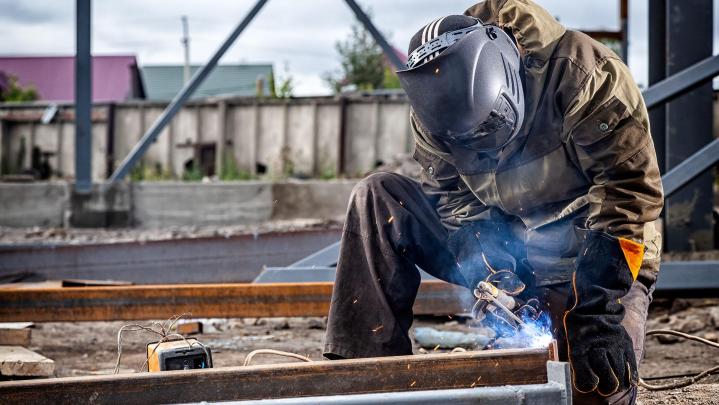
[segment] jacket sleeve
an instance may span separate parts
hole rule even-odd
[[[593,230],[600,230],[617,237],[628,238],[640,243],[645,243],[645,225],[657,219],[663,207],[663,190],[655,152],[649,129],[648,114],[641,95],[627,67],[618,58],[606,57],[589,74],[566,109],[562,136],[576,153],[577,163],[592,184],[588,192],[589,208],[587,227]]]

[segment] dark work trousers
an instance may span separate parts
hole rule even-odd
[[[447,248],[448,231],[441,223],[434,207],[422,192],[420,184],[413,180],[394,173],[376,173],[359,182],[352,193],[342,237],[340,253],[328,322],[324,351],[327,358],[361,358],[412,354],[412,346],[408,333],[413,320],[412,308],[420,283],[420,276],[415,264],[435,277],[451,283],[467,286],[464,277],[459,273],[454,256]],[[623,324],[632,338],[638,361],[642,357],[646,318],[652,292],[643,284],[636,281],[629,294],[621,300],[627,310]],[[559,344],[560,359],[567,361],[567,349],[563,334],[562,317],[569,304],[570,284],[566,283],[539,288],[537,293],[551,314],[555,336]],[[635,389],[604,398],[593,395],[575,396],[577,403],[632,403],[636,393]]]

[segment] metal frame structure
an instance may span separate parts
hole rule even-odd
[[[91,148],[90,125],[91,92],[90,63],[90,0],[76,0],[77,8],[77,32],[76,97],[77,119],[76,161],[77,175],[76,192],[88,192],[91,186],[90,175],[90,154]],[[165,110],[110,178],[111,184],[120,181],[138,161],[164,128],[216,65],[219,60],[236,39],[256,16],[268,0],[259,0],[215,53],[206,65],[195,74]],[[642,93],[648,106],[654,116],[662,109],[664,104],[708,82],[719,73],[719,56],[712,56],[656,83]],[[719,162],[719,140],[714,140],[670,170],[662,178],[666,196],[671,196],[694,179]],[[358,19],[373,36],[393,65],[398,66],[402,64],[396,52],[377,29],[355,0],[345,0]],[[650,7],[650,19],[666,23],[666,9]],[[661,159],[665,152],[663,144],[657,144]],[[653,38],[656,45],[666,38]],[[660,55],[662,61],[666,61],[667,55]],[[655,81],[664,76],[655,76],[651,79]],[[670,0],[662,0],[662,4],[666,5]]]
[[[193,75],[190,81],[186,83],[180,91],[148,130],[120,165],[110,177],[110,183],[116,183],[124,178],[142,157],[150,146],[201,84],[216,66],[219,60],[266,4],[268,0],[258,0],[245,17],[236,27],[204,66]],[[357,18],[371,34],[382,49],[385,55],[395,68],[400,69],[404,64],[397,52],[374,25],[369,17],[354,0],[344,0],[354,13]],[[87,2],[91,0],[77,0],[79,7],[80,2]]]
[[[92,163],[92,124],[91,120],[92,98],[92,71],[91,48],[91,0],[76,0],[76,45],[75,68],[75,128],[76,132],[75,141],[75,190],[79,193],[87,193],[91,191],[92,185],[91,169]]]

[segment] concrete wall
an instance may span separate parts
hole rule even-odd
[[[197,156],[198,145],[214,145],[216,154],[215,169],[217,173],[224,162],[219,156],[226,153],[234,158],[238,168],[245,173],[254,174],[258,166],[266,168],[268,178],[276,179],[291,175],[302,177],[324,177],[341,173],[353,176],[370,171],[377,162],[388,160],[397,154],[410,152],[412,145],[408,120],[409,107],[402,96],[375,96],[348,99],[316,98],[281,100],[223,99],[190,103],[181,110],[150,147],[142,160],[143,164],[178,178],[182,176],[186,163]],[[61,107],[53,122],[44,125],[39,121],[47,105],[0,105],[0,146],[0,160],[4,161],[2,174],[14,174],[30,168],[30,155],[33,146],[54,154],[49,161],[59,177],[74,178],[74,113],[71,105]],[[109,176],[108,167],[117,166],[162,112],[166,105],[155,103],[125,102],[112,105],[96,105],[93,111],[93,181],[102,181]],[[23,144],[25,157],[17,159]]]
[[[124,183],[117,187],[110,187],[106,184],[96,184],[89,195],[72,194],[72,184],[67,182],[53,182],[20,184],[0,183],[0,226],[17,227],[55,227],[70,226],[93,227],[123,227],[160,228],[178,226],[224,226],[261,223],[271,220],[282,220],[298,218],[343,219],[355,180],[335,180],[330,181],[247,182],[190,183],[186,182],[148,182]]]

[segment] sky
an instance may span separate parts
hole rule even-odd
[[[141,64],[183,64],[183,52],[181,41],[181,15],[189,16],[191,63],[199,64],[206,62],[234,27],[254,4],[256,0],[93,0],[92,50],[95,55],[135,54]],[[270,0],[222,59],[220,63],[273,63],[278,76],[285,76],[285,69],[293,76],[296,96],[330,94],[330,89],[322,79],[323,74],[339,70],[339,62],[334,46],[336,41],[345,39],[355,18],[343,0]],[[0,0],[0,55],[70,55],[74,53],[74,0]],[[397,48],[405,50],[410,38],[420,27],[441,15],[460,14],[474,1],[445,0],[357,0],[365,10],[370,10],[375,24]],[[618,30],[618,1],[537,0],[568,28]],[[630,49],[629,66],[641,87],[647,83],[647,4],[649,0],[632,0],[630,4]],[[717,31],[717,13],[714,9],[715,39]],[[715,40],[715,54],[719,41]]]

